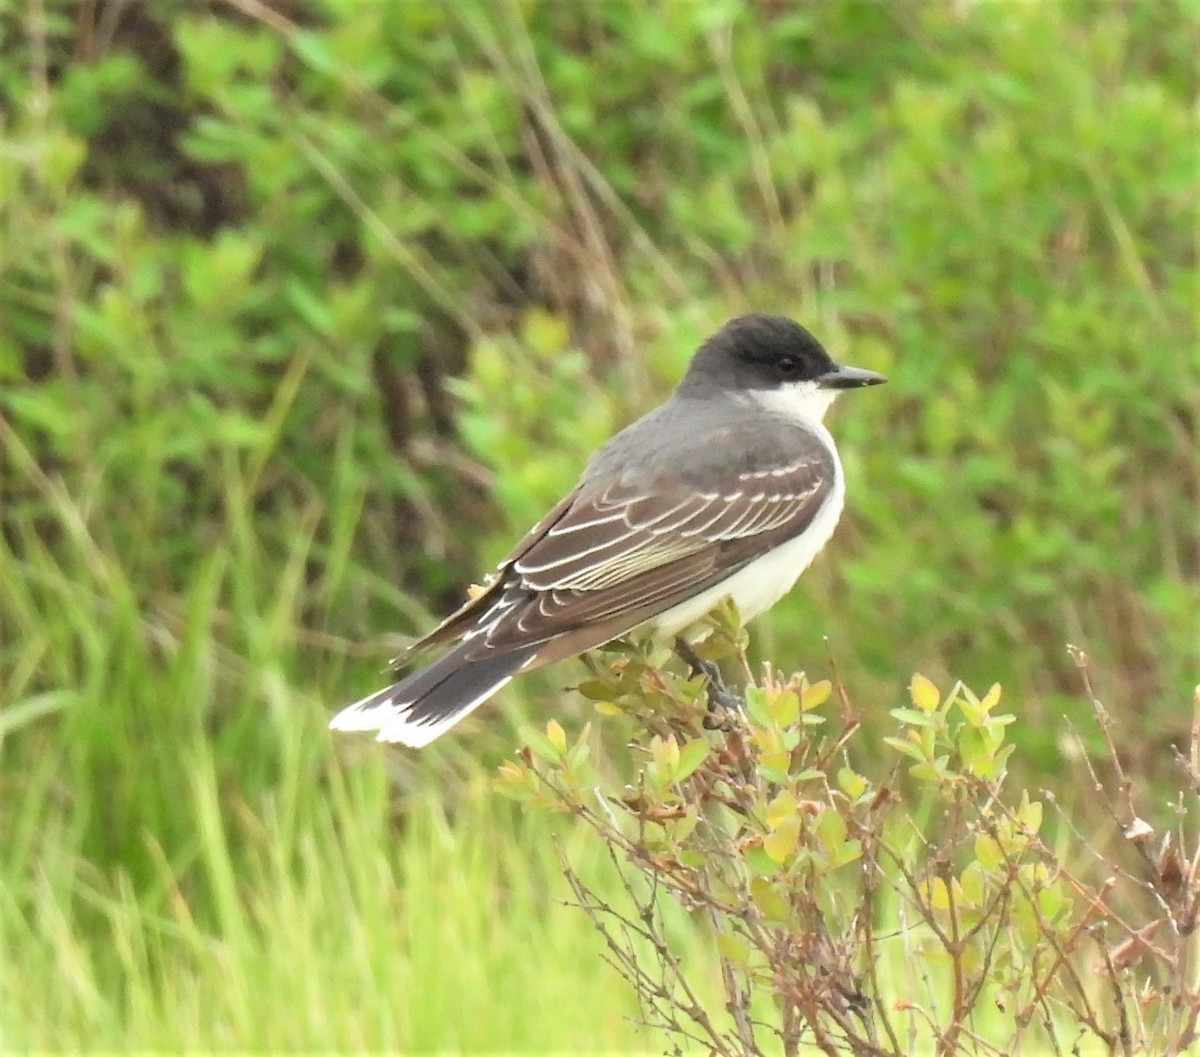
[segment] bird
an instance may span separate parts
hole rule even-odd
[[[420,748],[434,740],[521,674],[594,649],[645,625],[656,636],[679,635],[728,598],[745,621],[766,610],[786,594],[830,538],[843,510],[846,483],[837,450],[822,418],[842,392],[887,381],[873,370],[837,365],[810,331],[785,316],[755,312],[730,319],[696,349],[677,387],[664,403],[612,436],[591,456],[574,487],[527,532],[500,563],[489,584],[411,648],[408,657],[436,647],[446,647],[436,659],[343,709],[329,723],[335,731],[375,731],[379,740]]]

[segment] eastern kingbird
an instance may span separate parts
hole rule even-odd
[[[645,624],[662,635],[675,635],[729,597],[746,620],[779,601],[830,538],[844,505],[844,478],[836,447],[821,419],[840,391],[885,382],[883,375],[836,364],[808,330],[781,316],[754,314],[733,318],[699,347],[678,387],[665,403],[613,436],[592,457],[574,488],[533,527],[500,564],[492,582],[411,649],[454,644],[434,662],[339,712],[329,725],[340,731],[377,731],[380,740],[423,747],[493,695],[517,674],[590,650]]]

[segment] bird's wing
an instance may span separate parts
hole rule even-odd
[[[527,545],[512,566],[527,587],[537,590],[570,589],[599,591],[698,552],[730,549],[726,545],[738,540],[765,541],[782,527],[790,537],[803,529],[834,483],[827,460],[808,456],[765,470],[745,471],[702,492],[657,480],[626,487],[615,481],[595,497],[577,499],[540,537]]]
[[[553,519],[547,518],[535,538],[526,537],[501,568],[501,592],[480,616],[476,632],[490,648],[533,642],[629,613],[630,627],[723,580],[759,556],[805,530],[829,496],[835,481],[833,455],[816,443],[790,459],[752,465],[709,481],[708,491],[698,491],[670,475],[624,483],[617,479],[598,491],[578,491]]]

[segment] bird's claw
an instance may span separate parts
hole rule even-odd
[[[691,669],[693,674],[704,675],[707,680],[706,694],[708,705],[707,714],[703,722],[705,729],[729,732],[735,728],[745,715],[745,702],[741,695],[727,687],[717,665],[700,657],[686,640],[679,636],[675,644],[676,652]]]

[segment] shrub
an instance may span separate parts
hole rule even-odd
[[[1108,747],[1116,778],[1108,789],[1090,774],[1135,858],[1060,819],[1056,840],[1046,836],[1054,798],[1006,788],[1013,745],[998,683],[980,697],[960,682],[944,693],[921,674],[913,677],[907,703],[890,711],[895,733],[882,738],[891,762],[879,779],[859,772],[860,716],[840,686],[767,672],[745,690],[745,713],[724,715],[717,733],[700,674],[680,675],[660,646],[613,649],[580,690],[603,712],[629,716],[631,767],[619,778],[590,766],[588,729],[572,742],[554,720],[500,771],[496,787],[529,806],[565,812],[584,822],[608,850],[625,889],[624,903],[595,893],[563,859],[574,902],[605,940],[608,961],[635,989],[646,1021],[666,1031],[677,1053],[693,1045],[724,1055],[806,1052],[901,1055],[920,1045],[943,1055],[1078,1051],[1083,1036],[1112,1053],[1158,1055],[1186,1053],[1197,1038],[1200,992],[1190,968],[1200,904],[1200,856],[1195,819],[1200,783],[1200,728],[1193,732],[1192,757],[1176,759],[1186,787],[1163,837],[1134,813],[1130,788],[1111,740]],[[663,910],[672,903],[686,910],[713,939],[723,984],[719,1000],[685,967]],[[744,636],[727,623],[706,644],[707,655],[745,667]],[[1093,699],[1099,730],[1110,738],[1109,714]]]

